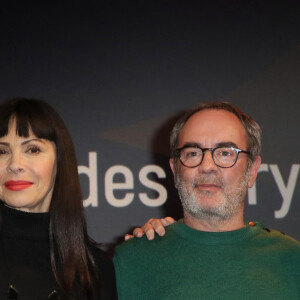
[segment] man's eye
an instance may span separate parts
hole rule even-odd
[[[192,152],[191,151],[190,156],[198,156],[198,152]]]
[[[220,150],[218,154],[219,155],[222,157],[229,157],[234,155],[233,151],[227,150]]]
[[[200,156],[200,152],[198,151],[190,151],[186,153],[186,158],[192,158]]]
[[[233,154],[227,151],[222,151],[221,154],[223,156],[230,156]]]

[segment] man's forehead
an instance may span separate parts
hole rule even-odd
[[[243,125],[236,115],[230,112],[224,110],[206,109],[208,110],[203,110],[196,113],[190,117],[182,129],[179,136],[179,147],[186,143],[192,142],[196,142],[204,146],[208,147],[212,147],[219,143],[226,142],[231,142],[238,145],[240,147],[247,147],[247,138],[245,129]]]

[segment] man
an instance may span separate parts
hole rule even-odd
[[[152,242],[145,239],[132,239],[117,248],[114,260],[116,271],[119,299],[157,299],[292,299],[300,299],[300,243],[278,231],[270,230],[260,223],[244,223],[244,199],[248,188],[253,187],[260,164],[261,132],[259,125],[255,121],[235,107],[227,103],[217,101],[203,104],[185,114],[175,125],[171,134],[171,155],[170,164],[182,204],[184,213],[183,219],[167,227],[165,237],[157,237]]]

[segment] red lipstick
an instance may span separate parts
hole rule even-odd
[[[5,187],[10,190],[14,191],[18,191],[23,190],[29,187],[34,183],[26,181],[21,181],[19,180],[17,181],[9,181],[5,182]]]

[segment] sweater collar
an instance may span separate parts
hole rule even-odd
[[[35,240],[36,239],[41,240],[48,240],[49,232],[49,213],[31,213],[18,210],[7,207],[2,202],[0,206],[1,212],[1,234],[3,237],[16,238]]]
[[[232,231],[220,232],[210,232],[200,231],[187,226],[180,220],[175,224],[173,224],[173,228],[175,232],[183,238],[193,241],[200,244],[215,245],[229,244],[242,242],[244,240],[251,238],[259,233],[264,227],[263,223],[255,222],[250,222],[244,227],[240,229]]]

